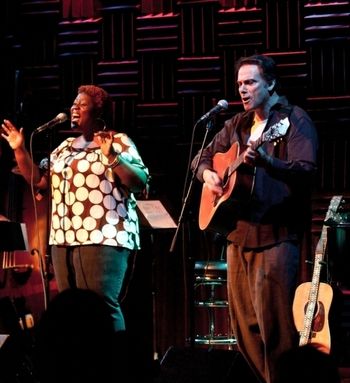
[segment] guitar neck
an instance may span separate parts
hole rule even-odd
[[[308,309],[313,316],[314,308],[315,308],[318,296],[318,292],[320,281],[321,270],[323,263],[325,251],[327,243],[327,227],[323,224],[321,235],[316,248],[314,263],[313,273],[311,282],[311,286],[309,294],[309,304]]]
[[[245,149],[236,159],[234,162],[229,165],[228,170],[227,176],[230,177],[238,168],[243,162],[244,158],[244,154],[247,149]],[[257,150],[266,140],[264,134],[262,136],[257,139],[257,140],[252,142],[250,146],[253,150]]]

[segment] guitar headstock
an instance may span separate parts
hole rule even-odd
[[[324,222],[328,225],[339,222],[339,216],[338,211],[342,203],[344,203],[343,196],[339,195],[337,196],[333,196],[330,202],[328,209]]]
[[[266,141],[271,142],[271,141],[275,141],[282,138],[286,133],[289,127],[290,123],[288,117],[284,117],[286,118],[282,119],[278,122],[270,127],[267,131],[263,133],[262,137],[264,142]]]
[[[274,141],[276,145],[278,140],[281,140],[282,138],[286,133],[290,125],[290,123],[288,117],[284,117],[286,118],[282,119],[268,128],[268,130],[261,135],[257,140],[251,143],[251,147],[255,150],[265,142],[270,142]]]

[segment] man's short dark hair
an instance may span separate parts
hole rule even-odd
[[[261,73],[264,78],[269,84],[275,80],[275,90],[279,88],[279,82],[276,69],[276,64],[274,60],[270,57],[266,55],[259,55],[258,54],[254,55],[245,57],[241,57],[237,62],[235,66],[235,70],[236,78],[240,68],[244,65],[257,65],[260,69]]]

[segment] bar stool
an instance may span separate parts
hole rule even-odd
[[[236,341],[232,334],[229,317],[226,285],[227,265],[225,261],[196,261],[194,268],[195,270],[194,274],[195,278],[194,285],[194,306],[202,311],[206,309],[207,319],[207,326],[208,332],[205,334],[196,334],[194,340],[195,344],[216,345],[235,345]],[[196,322],[198,323],[198,310],[195,311]],[[221,332],[218,328],[218,323],[221,319],[221,324]],[[222,326],[222,321],[225,324]]]

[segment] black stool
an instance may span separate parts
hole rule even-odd
[[[194,274],[195,278],[194,285],[194,307],[202,310],[206,308],[207,318],[207,322],[208,334],[196,334],[194,340],[195,344],[216,345],[232,345],[236,344],[236,340],[232,335],[228,310],[226,283],[227,265],[225,261],[197,261],[194,268],[195,270]],[[225,328],[220,332],[217,327],[219,320],[224,323]]]

